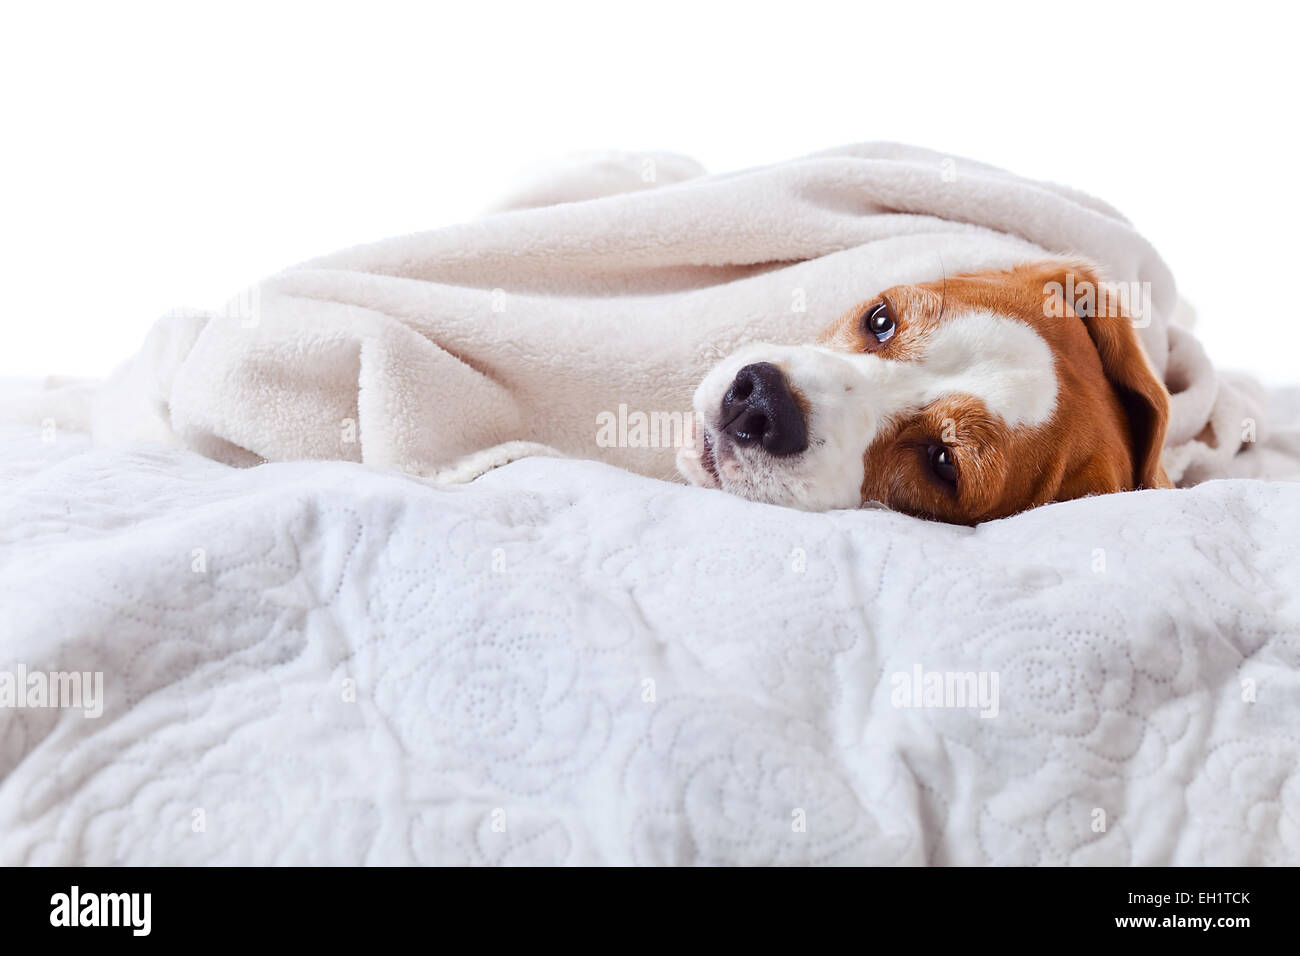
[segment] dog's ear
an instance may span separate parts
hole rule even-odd
[[[1169,394],[1151,367],[1130,319],[1126,315],[1112,316],[1082,317],[1097,349],[1105,372],[1117,394],[1128,418],[1134,463],[1134,488],[1173,488],[1161,462],[1169,415]]]
[[[1132,483],[1133,489],[1173,487],[1161,463],[1169,412],[1169,394],[1152,368],[1137,334],[1127,302],[1122,298],[1120,286],[1106,282],[1095,265],[1082,260],[1061,260],[1041,264],[1035,269],[1043,279],[1043,295],[1060,298],[1063,318],[1075,316],[1083,323],[1097,351],[1104,372],[1119,400],[1127,417],[1134,468]]]

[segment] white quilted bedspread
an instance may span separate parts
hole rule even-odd
[[[1056,505],[971,531],[877,511],[809,515],[637,477],[596,463],[527,459],[459,489],[438,489],[350,463],[273,464],[241,471],[165,448],[91,449],[80,438],[11,429],[0,440],[0,670],[103,672],[103,716],[46,708],[0,709],[0,863],[579,863],[1300,864],[1300,485],[1222,480],[1187,491],[1133,493]],[[900,678],[919,669],[997,677],[996,717],[969,707],[896,707]]]

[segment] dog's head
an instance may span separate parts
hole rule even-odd
[[[678,467],[688,480],[755,500],[813,510],[853,508],[874,502],[912,515],[968,525],[1054,501],[1140,488],[1171,487],[1160,461],[1168,412],[1168,393],[1150,368],[1119,295],[1084,262],[1051,261],[891,288],[854,308],[821,333],[815,343],[793,346],[750,344],[721,362],[703,379],[694,396],[695,442],[678,453]]]

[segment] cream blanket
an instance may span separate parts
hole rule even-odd
[[[545,453],[594,458],[655,477],[673,476],[674,415],[687,411],[693,388],[714,361],[749,341],[803,342],[848,307],[888,286],[1057,254],[1081,255],[1095,261],[1110,279],[1150,293],[1143,342],[1174,396],[1165,468],[1184,485],[1215,476],[1287,476],[1295,471],[1300,448],[1294,433],[1270,433],[1259,393],[1217,374],[1189,330],[1190,313],[1157,251],[1112,207],[1076,191],[909,146],[868,143],[736,173],[706,176],[693,162],[671,155],[600,154],[537,174],[494,213],[466,223],[362,245],[287,269],[242,293],[223,312],[172,314],[157,322],[140,352],[103,384],[65,384],[8,404],[7,420],[90,431],[101,443],[144,439],[180,444],[234,465],[300,459],[354,460],[441,479],[467,479],[521,455]]]

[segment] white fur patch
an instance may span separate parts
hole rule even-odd
[[[865,454],[886,420],[918,411],[937,400],[952,396],[974,396],[1011,427],[1031,427],[1048,421],[1055,409],[1058,387],[1052,350],[1027,324],[984,310],[955,315],[910,344],[919,351],[915,361],[895,361],[872,354],[850,354],[816,346],[749,345],[717,365],[698,387],[694,401],[696,416],[711,438],[721,488],[747,498],[817,511],[860,507]],[[742,366],[767,361],[781,368],[790,384],[809,402],[809,448],[796,455],[775,458],[759,446],[739,447],[717,428],[722,398]],[[698,462],[692,459],[682,472],[700,484]]]

